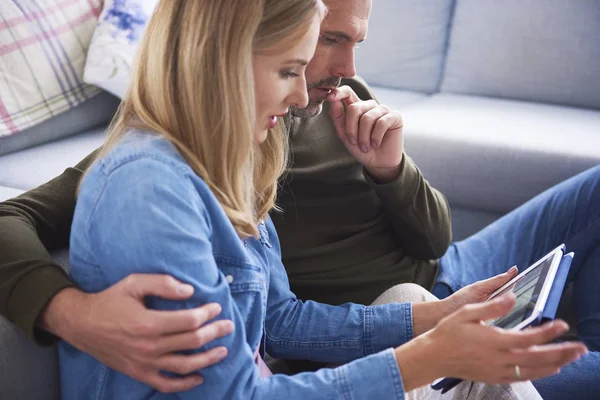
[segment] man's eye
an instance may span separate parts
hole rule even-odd
[[[327,44],[333,44],[337,43],[337,40],[333,38],[330,38],[322,36],[321,38],[324,43]]]

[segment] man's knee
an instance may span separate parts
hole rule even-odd
[[[392,303],[402,303],[407,302],[414,303],[438,300],[437,298],[423,287],[413,283],[404,283],[392,287],[379,296],[371,305],[378,305]]]

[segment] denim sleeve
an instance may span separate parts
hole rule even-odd
[[[273,223],[269,220],[267,224],[271,245],[269,252],[269,261],[271,272],[266,320],[267,342],[267,352],[275,358],[306,359],[334,363],[342,363],[406,343],[413,338],[412,306],[408,303],[398,303],[374,306],[366,306],[350,303],[339,306],[332,306],[311,301],[302,302],[291,292],[287,275],[281,261],[281,253],[280,246]]]
[[[277,375],[266,379],[260,377],[244,332],[243,318],[231,296],[227,282],[215,263],[211,245],[211,222],[205,202],[198,194],[190,179],[177,169],[163,162],[152,159],[139,159],[126,163],[111,171],[98,195],[87,225],[89,250],[95,257],[109,284],[113,284],[133,273],[161,273],[171,275],[194,286],[194,295],[188,301],[171,301],[155,298],[149,301],[149,307],[164,310],[191,308],[210,302],[220,302],[223,312],[216,318],[233,320],[236,328],[234,333],[195,350],[199,352],[220,345],[228,348],[228,357],[222,362],[202,370],[205,383],[189,391],[175,394],[180,399],[271,399],[303,400],[308,399],[404,398],[402,382],[393,352],[388,350],[340,368],[292,376]],[[105,383],[120,382],[119,387],[104,388],[105,393],[119,394],[118,398],[125,398],[139,383],[125,379],[104,379]]]

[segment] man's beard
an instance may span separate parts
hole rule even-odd
[[[322,105],[326,99],[326,97],[310,100],[306,108],[298,108],[290,105],[290,111],[292,116],[296,117],[305,118],[311,118],[315,117],[321,113],[322,109]],[[340,84],[342,78],[336,77],[330,77],[308,85],[307,90],[310,92],[311,89],[315,87],[335,87],[337,88]]]

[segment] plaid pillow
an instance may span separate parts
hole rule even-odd
[[[87,50],[102,6],[102,0],[2,0],[0,11],[0,137],[17,133],[74,107],[82,103],[100,92],[98,88],[85,84],[82,79]]]

